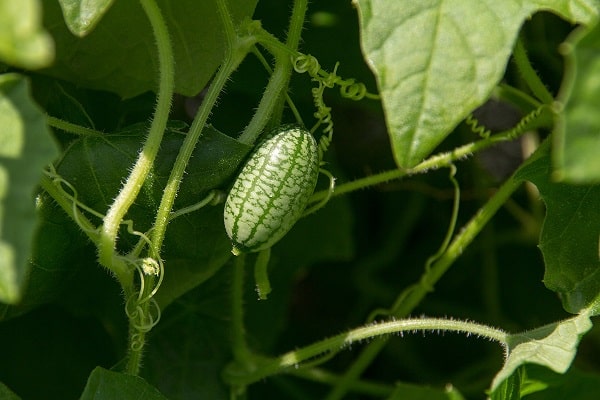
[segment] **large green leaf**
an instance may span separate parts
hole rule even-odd
[[[210,277],[230,256],[231,244],[226,235],[222,221],[222,207],[207,206],[198,211],[179,217],[169,224],[169,233],[165,238],[163,255],[166,265],[165,279],[156,297],[162,307]],[[83,203],[101,213],[105,213],[121,187],[129,169],[137,157],[146,130],[143,124],[134,126],[123,132],[102,136],[86,137],[72,144],[57,166],[57,172],[77,190],[78,198]],[[197,204],[211,189],[224,187],[235,172],[250,148],[209,127],[205,129],[201,138],[195,149],[175,203],[176,209]],[[125,218],[134,221],[134,229],[146,232],[154,221],[155,214],[174,161],[184,138],[184,133],[170,130],[165,133],[152,173]],[[124,229],[120,240],[121,246],[131,245],[138,239],[130,236]]]
[[[566,75],[560,95],[560,101],[564,103],[564,113],[557,126],[555,134],[556,144],[554,155],[557,172],[557,176],[567,181],[583,183],[600,183],[600,121],[597,115],[597,107],[600,101],[600,82],[598,78],[600,71],[600,25],[596,24],[593,29],[580,29],[574,33],[563,47],[566,57]]]
[[[162,315],[161,322],[152,332],[152,338],[144,359],[141,375],[171,399],[201,399],[224,400],[229,398],[229,391],[221,377],[222,370],[228,361],[232,359],[230,338],[231,310],[230,302],[231,268],[222,268],[215,276],[194,290],[178,299]]]
[[[376,76],[386,116],[386,120],[396,161],[399,167],[412,167],[431,153],[462,119],[488,98],[492,90],[502,77],[517,34],[524,20],[540,9],[554,12],[571,22],[588,23],[597,13],[597,0],[504,0],[434,0],[412,1],[357,0],[361,30],[361,40],[364,56]]]
[[[572,313],[579,313],[584,308],[593,307],[592,313],[597,314],[600,310],[598,302],[600,295],[600,262],[598,254],[598,242],[600,235],[600,185],[582,186],[553,182],[549,146],[546,144],[531,161],[524,165],[518,173],[517,178],[531,181],[536,185],[546,205],[546,215],[540,238],[539,246],[543,254],[545,265],[544,283],[549,289],[558,293],[566,310]]]
[[[89,88],[112,91],[126,98],[135,96],[146,91],[154,90],[158,87],[156,47],[150,25],[138,1],[116,1],[105,14],[92,32],[82,38],[74,37],[64,23],[62,13],[56,2],[45,2],[45,23],[56,41],[56,63],[46,73]],[[175,92],[193,97],[203,89],[222,60],[225,44],[222,38],[220,21],[214,1],[178,0],[159,0],[158,2],[167,23],[173,46],[175,62]],[[234,0],[227,3],[236,24],[252,15],[257,0]]]
[[[0,60],[19,67],[34,69],[48,66],[54,60],[54,47],[51,36],[43,29],[41,22],[41,0],[22,0],[18,1],[8,0],[0,0]]]
[[[75,35],[82,37],[88,34],[94,29],[96,25],[112,5],[115,0],[59,0],[59,2],[63,12],[65,22],[71,32]]]
[[[11,303],[17,302],[21,295],[21,285],[26,272],[27,260],[29,256],[34,228],[36,224],[34,190],[40,179],[42,168],[51,162],[58,153],[45,123],[45,117],[30,97],[28,84],[25,78],[16,74],[0,75],[0,125],[2,132],[0,139],[0,301]]]
[[[150,385],[141,377],[110,371],[100,367],[96,367],[90,376],[80,400],[112,400],[116,399],[129,400],[136,400],[140,399],[151,400],[167,400],[158,390]]]

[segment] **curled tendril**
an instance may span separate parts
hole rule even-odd
[[[149,306],[145,309],[139,301],[137,301],[137,296],[131,296],[126,303],[125,311],[132,327],[136,332],[131,337],[131,343],[130,345],[133,350],[140,349],[143,345],[143,337],[142,333],[148,332],[159,323],[161,315],[161,311],[157,301],[153,298],[149,299]]]
[[[304,73],[308,72],[310,76],[315,77],[313,76],[318,76],[320,69],[321,71],[320,65],[318,61],[315,56],[302,54],[292,60],[293,65],[294,69],[297,73]]]
[[[365,85],[352,79],[343,79],[337,75],[337,70],[339,66],[339,62],[335,64],[333,71],[330,73],[321,69],[319,62],[315,57],[309,54],[307,55],[301,54],[291,60],[295,71],[299,73],[308,73],[317,86],[311,89],[313,100],[316,110],[313,115],[317,120],[316,124],[311,130],[312,133],[320,126],[324,124],[323,133],[319,140],[319,157],[322,160],[324,154],[327,150],[332,140],[333,134],[333,124],[331,112],[331,108],[326,105],[323,98],[325,88],[333,88],[336,86],[340,86],[340,94],[342,97],[357,101],[367,97],[373,98],[377,96],[368,93]]]
[[[522,118],[516,126],[510,130],[508,134],[511,138],[515,138],[521,134],[526,129],[529,124],[540,117],[544,109],[550,106],[543,104]]]
[[[75,187],[61,176],[57,172],[51,163],[46,171],[46,169],[42,172],[47,175],[62,194],[67,199],[72,202],[72,213],[74,221],[85,233],[94,233],[98,231],[98,229],[89,229],[80,221],[79,216],[80,210],[83,210],[100,219],[104,219],[104,215],[98,212],[97,211],[81,202],[78,198],[78,193]]]
[[[344,84],[340,86],[340,93],[342,97],[357,101],[362,99],[366,96],[367,92],[366,86],[361,82],[356,82],[352,79],[344,82]]]
[[[491,134],[491,130],[480,124],[479,120],[472,115],[474,114],[469,114],[465,120],[465,123],[470,127],[472,132],[479,135],[480,137],[484,138],[488,138]]]
[[[547,105],[543,104],[526,115],[512,128],[504,133],[507,136],[511,138],[515,138],[521,134],[527,127],[533,121],[540,117],[544,109],[548,107]],[[465,123],[470,127],[472,132],[477,134],[481,137],[485,139],[489,138],[493,134],[491,130],[480,123],[481,122],[471,114],[465,119]]]

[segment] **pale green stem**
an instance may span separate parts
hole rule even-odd
[[[231,74],[237,67],[252,44],[237,40],[225,2],[222,0],[217,2],[220,17],[225,28],[227,47],[224,60],[207,92],[191,126],[183,142],[172,169],[159,206],[155,221],[151,239],[155,252],[158,252],[162,243],[170,217],[173,204],[187,165],[198,141],[212,109],[219,95]]]
[[[554,98],[537,74],[533,68],[520,38],[516,43],[513,56],[519,70],[525,81],[535,96],[545,104],[551,105],[554,101]]]
[[[154,0],[139,0],[151,24],[156,42],[159,61],[159,75],[160,79],[156,109],[149,133],[143,148],[124,186],[109,209],[104,219],[99,246],[99,258],[101,263],[111,269],[117,264],[123,264],[123,261],[117,263],[118,258],[114,257],[117,235],[122,219],[137,196],[151,169],[159,149],[169,116],[174,87],[174,61],[170,39],[167,27],[159,8]],[[135,376],[139,373],[145,340],[146,331],[135,328],[130,320],[129,338],[130,342],[126,368],[127,373]],[[146,301],[138,306],[142,309],[141,313],[147,313],[150,301]],[[151,277],[148,283],[147,287],[151,287],[153,282]],[[156,251],[152,256],[159,258],[160,254]],[[126,293],[126,301],[130,299],[131,293]],[[136,334],[135,341],[139,346],[132,346]]]
[[[423,274],[419,283],[411,286],[398,298],[393,308],[393,316],[399,318],[409,315],[441,278],[455,261],[470,244],[498,210],[520,186],[521,181],[512,176],[503,184],[489,201],[478,211],[461,231],[454,238],[442,256],[437,259]],[[330,393],[325,399],[330,400],[342,399],[350,382],[359,378],[362,373],[371,363],[387,343],[387,339],[381,339],[364,348],[351,367],[347,370],[339,384]]]
[[[316,202],[328,196],[339,196],[347,193],[374,186],[404,177],[427,172],[433,169],[437,169],[447,167],[456,162],[465,159],[478,151],[489,147],[497,143],[515,139],[515,133],[512,129],[475,142],[469,143],[459,147],[449,152],[442,153],[431,157],[412,168],[390,170],[342,184],[337,185],[333,194],[329,193],[329,190],[324,190],[314,193],[309,202]]]
[[[123,187],[110,207],[105,217],[101,232],[101,238],[98,246],[99,262],[111,270],[116,259],[114,255],[119,227],[123,218],[131,205],[135,200],[151,169],[155,158],[158,152],[170,111],[174,85],[174,60],[168,30],[159,8],[154,0],[140,0],[140,1],[152,27],[157,46],[159,62],[159,75],[160,79],[156,109],[146,141],[130,174]]]
[[[290,50],[297,51],[300,42],[302,29],[303,28],[308,0],[295,0],[288,30],[286,41],[286,45]],[[283,84],[283,89],[278,98],[274,108],[273,116],[269,125],[270,128],[274,128],[281,124],[282,115],[287,96],[287,90],[292,72],[292,66],[290,62],[284,66],[288,71],[286,80]]]
[[[288,86],[292,71],[292,57],[298,55],[297,48],[299,43],[307,5],[307,0],[295,0],[286,45],[280,42],[268,32],[261,30],[255,34],[256,40],[267,48],[275,58],[275,67],[256,111],[251,120],[237,140],[246,144],[252,144],[264,129],[268,122],[275,112],[276,121],[280,119],[279,113],[283,110],[284,93]]]
[[[410,333],[421,331],[444,332],[458,332],[485,338],[495,341],[506,347],[509,335],[501,330],[484,325],[465,321],[431,318],[417,318],[377,323],[358,328],[315,343],[300,349],[286,353],[272,360],[267,361],[246,375],[232,376],[226,376],[229,383],[239,385],[247,385],[260,380],[289,368],[298,368],[301,363],[330,352],[339,350],[350,346],[354,343],[384,335]]]

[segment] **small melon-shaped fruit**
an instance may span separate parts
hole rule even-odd
[[[313,137],[307,130],[295,125],[285,125],[275,134],[258,146],[241,171],[232,187],[225,204],[224,214],[225,229],[233,244],[232,254],[238,255],[243,252],[254,252],[270,248],[285,235],[302,215],[315,188],[319,172],[319,159],[317,143]]]

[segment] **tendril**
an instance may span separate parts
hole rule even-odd
[[[507,136],[513,139],[517,137],[526,130],[529,124],[533,122],[540,117],[544,110],[550,106],[543,104],[526,115],[519,121],[516,126],[511,129],[507,132]]]
[[[490,129],[481,124],[477,118],[472,115],[474,114],[469,114],[465,120],[465,123],[470,127],[472,132],[479,135],[480,137],[485,139],[489,137],[492,133]]]
[[[548,108],[548,105],[542,104],[525,116],[512,128],[504,132],[502,136],[508,136],[509,139],[514,139],[526,130],[529,125],[540,117],[545,108]],[[480,121],[471,114],[465,119],[465,123],[471,128],[472,132],[477,134],[485,139],[489,138],[492,134],[491,130],[480,123]]]
[[[315,57],[309,54],[307,55],[302,54],[292,59],[293,68],[298,73],[308,73],[312,81],[317,83],[316,87],[312,88],[311,92],[316,110],[313,115],[317,120],[310,133],[314,133],[321,125],[325,125],[322,131],[322,135],[319,139],[319,156],[322,161],[324,154],[327,150],[332,140],[334,127],[331,112],[331,108],[326,105],[323,99],[325,88],[332,88],[339,86],[341,96],[355,101],[359,101],[366,97],[371,98],[378,98],[378,96],[373,94],[368,93],[365,85],[353,79],[344,79],[336,74],[339,66],[339,62],[335,64],[333,71],[331,73],[321,69],[319,62]]]

